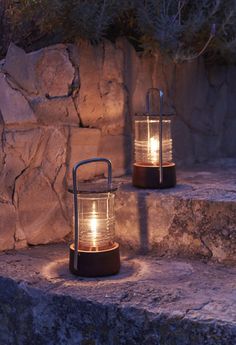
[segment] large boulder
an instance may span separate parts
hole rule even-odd
[[[33,97],[36,95],[43,96],[48,95],[51,97],[56,97],[67,96],[70,91],[75,75],[75,71],[69,58],[67,51],[67,45],[59,44],[30,53],[26,54],[24,50],[11,43],[9,47],[5,62],[3,68],[16,85],[16,86],[24,91],[29,97]]]
[[[75,71],[69,58],[65,45],[58,45],[43,49],[42,55],[39,61],[36,66],[36,74],[38,86],[39,93],[42,95],[49,95],[49,97],[58,97],[67,96],[70,92],[71,87],[75,75]],[[41,54],[40,50],[37,54]]]

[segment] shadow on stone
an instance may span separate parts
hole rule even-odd
[[[140,252],[141,254],[145,254],[148,252],[149,248],[149,244],[148,225],[148,215],[147,202],[146,198],[147,196],[146,192],[145,194],[141,193],[143,194],[138,194],[138,198],[137,203],[138,201],[139,219],[139,223],[140,243]]]
[[[71,281],[77,281],[81,283],[96,281],[110,281],[108,282],[116,281],[129,280],[137,276],[140,271],[140,265],[132,260],[125,258],[121,258],[121,268],[119,273],[115,275],[111,276],[94,278],[87,278],[76,276],[70,273],[68,259],[56,260],[50,263],[42,269],[42,275],[47,279]]]

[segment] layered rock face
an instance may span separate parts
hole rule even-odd
[[[66,237],[71,231],[70,208],[68,202],[67,187],[71,182],[71,169],[76,162],[82,159],[104,156],[112,160],[115,176],[121,176],[130,171],[132,156],[131,148],[132,128],[132,113],[145,110],[145,92],[150,87],[158,87],[163,89],[167,97],[168,104],[176,114],[173,125],[173,132],[175,161],[183,165],[219,157],[232,156],[236,155],[236,144],[235,137],[236,125],[234,96],[236,67],[206,67],[201,60],[176,66],[165,61],[159,56],[150,57],[139,55],[126,40],[118,40],[115,44],[105,42],[95,47],[85,43],[78,45],[57,45],[26,54],[22,49],[11,44],[5,60],[0,62],[0,215],[0,250],[4,250],[57,241]],[[105,168],[98,164],[81,169],[80,179],[85,180],[104,175]]]
[[[190,261],[159,259],[147,256],[123,256],[120,274],[113,276],[86,279],[74,276],[68,271],[68,246],[56,244],[25,249],[1,255],[0,298],[0,344],[23,345],[33,344],[42,345],[49,344],[66,345],[141,345],[236,345],[236,302],[235,298],[236,268]]]

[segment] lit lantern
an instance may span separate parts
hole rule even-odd
[[[71,272],[76,275],[90,277],[103,276],[115,274],[119,272],[120,265],[119,244],[114,241],[115,227],[114,203],[116,187],[112,183],[112,168],[111,163],[108,159],[102,158],[95,158],[93,159],[81,161],[74,166],[73,171],[73,189],[68,190],[74,194],[74,242],[70,247],[70,254],[69,267]],[[90,163],[95,163],[97,162],[106,162],[108,169],[108,178],[107,183],[103,184],[95,183],[90,183],[77,184],[77,171],[80,166]]]
[[[165,188],[174,187],[176,184],[176,178],[175,165],[172,160],[172,146],[171,123],[171,115],[163,114],[163,99],[164,95],[162,91],[156,88],[150,88],[147,93],[147,113],[136,114],[134,120],[134,153],[133,176],[133,185],[137,187],[146,188]],[[159,94],[160,100],[160,107],[159,111],[152,111],[151,103],[152,97],[154,92]]]

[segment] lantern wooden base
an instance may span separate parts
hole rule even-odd
[[[163,168],[163,181],[160,185],[159,178],[159,167],[157,166],[133,164],[133,185],[140,188],[144,188],[161,189],[174,187],[176,184],[176,172],[175,165],[174,163],[172,164],[164,165]]]
[[[70,245],[70,251],[69,268],[72,273],[79,276],[86,277],[92,277],[107,276],[119,273],[120,263],[119,244],[115,243],[113,247],[109,250],[97,251],[86,251],[78,250],[78,262],[77,269],[74,268],[74,255],[75,251],[74,249],[74,245]]]

